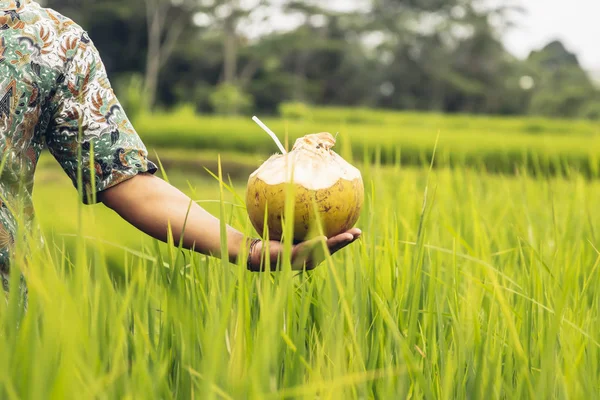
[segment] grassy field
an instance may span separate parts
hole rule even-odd
[[[330,258],[312,273],[293,273],[284,264],[282,273],[252,274],[243,268],[151,240],[101,205],[81,206],[74,188],[52,158],[44,153],[37,176],[34,198],[38,219],[45,236],[45,247],[19,251],[15,266],[26,271],[29,290],[29,311],[22,313],[15,290],[0,306],[0,399],[50,398],[313,399],[424,398],[433,399],[594,398],[600,391],[600,296],[596,289],[600,284],[600,211],[595,204],[600,195],[600,181],[590,179],[592,168],[564,176],[547,174],[552,154],[594,165],[597,142],[595,125],[581,122],[493,119],[319,109],[307,120],[288,125],[290,137],[323,130],[340,131],[340,153],[360,167],[365,181],[366,201],[358,225],[365,233],[359,242]],[[276,148],[252,121],[161,115],[141,120],[138,126],[155,159],[160,158],[169,180],[218,217],[251,235],[252,231],[243,205],[203,169],[217,170],[217,149],[221,154],[224,172],[243,199],[247,177]],[[363,164],[365,145],[391,152],[400,143],[402,164],[380,156],[375,164]],[[427,168],[438,128],[440,161],[432,171]],[[534,164],[511,163],[509,154],[527,150]],[[286,125],[282,120],[265,120],[282,138]],[[407,163],[406,149],[422,149],[421,158]],[[443,165],[450,155],[472,161]],[[497,159],[501,174],[488,174]]]
[[[448,116],[429,114],[382,112],[363,110],[325,109],[317,110],[301,119],[261,118],[283,140],[287,136],[288,147],[292,146],[295,139],[308,133],[327,131],[338,135],[337,151],[348,159],[353,156],[357,160],[389,165],[420,166],[430,162],[438,133],[440,138],[435,167],[471,168],[505,174],[513,174],[519,169],[526,168],[530,174],[568,176],[576,173],[591,178],[600,176],[600,124],[591,122],[518,118],[508,119],[465,116]],[[136,125],[145,142],[153,149],[178,148],[220,151],[232,151],[266,157],[278,150],[271,140],[249,117],[227,118],[195,115],[184,107],[179,112],[141,117]]]
[[[27,253],[33,262],[27,270],[30,294],[28,314],[21,314],[15,293],[7,303],[1,302],[0,387],[1,398],[87,398],[318,399],[415,398],[463,399],[492,398],[593,398],[599,392],[600,350],[599,243],[600,212],[594,201],[600,196],[600,183],[583,177],[536,179],[526,174],[511,176],[490,175],[473,169],[435,169],[388,166],[361,166],[366,184],[366,201],[359,224],[365,234],[359,242],[328,260],[312,273],[251,274],[238,266],[156,244],[101,206],[79,206],[75,190],[48,157],[44,159],[34,195],[40,222],[46,233],[46,248]],[[168,178],[219,217],[248,233],[250,227],[243,207],[199,167],[217,157],[173,150],[160,152],[161,158],[180,160],[167,169]],[[242,163],[226,154],[238,193],[245,192],[244,174],[261,159],[248,154]]]

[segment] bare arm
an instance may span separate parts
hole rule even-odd
[[[141,174],[99,194],[99,199],[107,206],[115,211],[124,219],[145,233],[163,242],[167,242],[168,226],[170,221],[174,241],[178,244],[185,227],[183,246],[188,249],[194,249],[200,253],[221,257],[220,236],[220,221],[197,204],[179,190],[165,181],[155,176],[148,174]],[[231,261],[235,262],[236,258],[245,242],[242,233],[228,226],[228,249]]]
[[[220,226],[219,220],[190,199],[187,195],[158,177],[147,174],[141,174],[104,191],[99,194],[99,200],[119,214],[124,219],[143,232],[163,242],[167,242],[168,224],[170,223],[174,241],[178,244],[183,234],[183,246],[187,249],[191,249],[200,253],[217,257],[221,257]],[[331,255],[359,238],[361,232],[357,228],[333,238],[320,238],[293,247],[292,260],[300,270],[304,267],[311,269],[320,263],[323,257],[315,256],[310,250],[316,248],[321,240],[325,240]],[[235,263],[249,243],[242,233],[227,225],[227,238],[229,258],[230,262]],[[250,268],[256,271],[259,267],[261,259],[262,241],[252,248],[250,259]],[[282,250],[282,245],[278,242],[271,241],[269,245],[271,262],[275,263]]]

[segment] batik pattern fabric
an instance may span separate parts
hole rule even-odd
[[[2,157],[0,167],[0,269],[6,281],[9,268],[11,251],[19,227],[31,223],[34,211],[31,198],[34,174],[40,154],[45,148],[53,155],[79,192],[84,203],[94,203],[98,193],[143,172],[156,173],[156,165],[149,160],[146,147],[135,130],[114,93],[98,51],[86,32],[73,21],[54,11],[29,0],[0,0],[0,153]]]

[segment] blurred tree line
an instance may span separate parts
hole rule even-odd
[[[502,45],[501,35],[513,26],[518,7],[485,8],[479,0],[348,0],[340,3],[356,5],[342,10],[314,0],[46,0],[39,2],[70,17],[87,30],[100,51],[117,92],[131,112],[138,109],[167,108],[182,104],[193,104],[198,111],[231,114],[246,112],[272,113],[284,110],[287,114],[302,113],[302,104],[363,106],[380,108],[497,114],[529,114],[576,118],[600,118],[600,93],[574,56],[559,42],[552,42],[523,61],[511,56]]]

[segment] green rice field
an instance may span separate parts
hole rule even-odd
[[[82,206],[70,182],[46,153],[40,165],[34,194],[37,216],[45,237],[45,246],[17,254],[16,268],[22,268],[28,256],[29,311],[23,313],[16,290],[0,306],[0,398],[11,399],[422,399],[593,399],[600,393],[600,210],[600,182],[595,178],[599,145],[597,126],[587,123],[410,115],[366,114],[342,122],[326,116],[344,114],[331,112],[299,122],[263,119],[283,139],[287,125],[290,140],[302,134],[321,131],[341,132],[339,152],[361,169],[365,185],[365,203],[358,225],[364,232],[360,241],[332,256],[313,272],[297,273],[284,264],[280,273],[248,273],[244,268],[151,240],[101,205]],[[229,188],[243,199],[247,175],[277,148],[251,120],[164,115],[141,117],[137,126],[153,157],[159,156],[169,180],[220,218],[248,234],[253,234],[243,203]],[[217,151],[221,154],[225,181],[222,185],[204,169],[217,173]],[[434,167],[430,168],[435,142],[439,135]]]
[[[525,168],[528,172],[537,176],[569,176],[577,173],[592,179],[600,176],[600,123],[587,121],[549,120],[534,118],[508,118],[385,112],[385,111],[333,109],[326,108],[295,119],[260,117],[291,149],[295,139],[309,133],[327,131],[338,135],[337,151],[346,158],[352,157],[358,161],[385,165],[422,166],[430,163],[438,134],[441,145],[436,151],[435,167],[471,168],[492,173],[515,174],[517,170]],[[136,125],[149,147],[161,149],[185,148],[198,150],[229,151],[267,156],[277,150],[272,141],[249,116],[230,118],[210,116],[196,116],[186,107],[173,112],[138,117]]]

